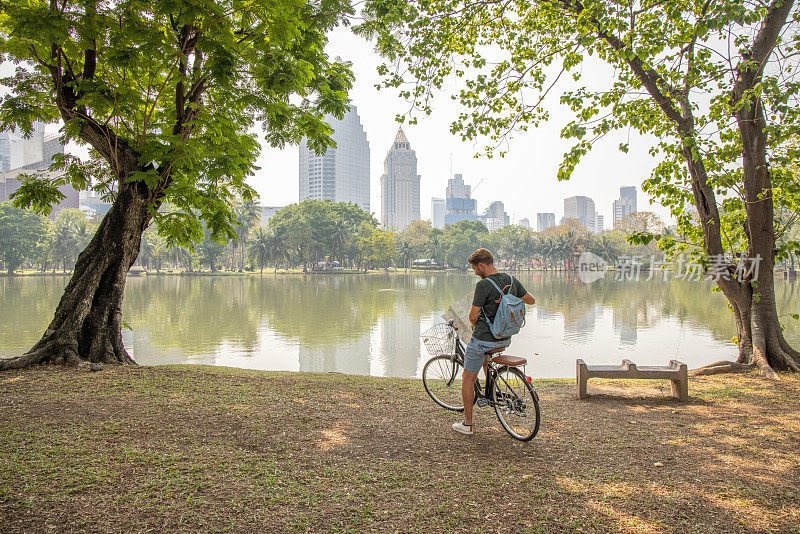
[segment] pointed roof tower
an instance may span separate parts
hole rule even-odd
[[[399,149],[401,148],[406,149],[410,149],[410,144],[404,132],[400,126],[395,137],[393,149]]]

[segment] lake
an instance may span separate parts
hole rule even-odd
[[[427,355],[420,334],[438,321],[448,306],[470,291],[478,279],[472,273],[271,275],[261,277],[145,276],[128,278],[123,314],[127,327],[123,337],[128,351],[140,365],[191,363],[269,370],[336,372],[382,376],[419,377]],[[711,292],[711,281],[664,280],[659,273],[650,280],[615,280],[613,272],[595,283],[583,284],[574,273],[521,273],[517,276],[538,301],[529,311],[528,322],[506,353],[528,358],[527,374],[541,378],[574,377],[576,357],[591,363],[619,363],[624,357],[640,364],[665,364],[676,358],[693,367],[737,356],[735,327],[723,295]],[[61,276],[0,278],[0,357],[19,355],[38,340],[51,318],[68,278]],[[800,282],[776,280],[776,297],[789,342],[800,347],[800,327],[788,314],[798,312]]]

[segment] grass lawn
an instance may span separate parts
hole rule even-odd
[[[456,435],[449,426],[461,416],[441,409],[427,397],[419,380],[358,377],[335,374],[275,373],[195,366],[108,368],[98,373],[72,369],[44,368],[0,373],[0,532],[529,532],[800,532],[800,379],[792,376],[775,383],[750,375],[713,376],[690,380],[691,401],[684,405],[668,398],[668,382],[589,382],[590,401],[576,401],[572,381],[538,381],[543,417],[541,432],[531,444],[516,443],[501,430],[492,410],[477,409],[475,437]]]

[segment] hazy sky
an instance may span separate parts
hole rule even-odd
[[[558,95],[570,86],[563,83],[550,101],[551,120],[537,129],[516,135],[510,140],[505,158],[473,158],[483,149],[485,140],[466,142],[448,132],[450,124],[458,115],[459,107],[447,94],[438,94],[434,102],[434,113],[429,117],[421,117],[416,125],[403,124],[403,128],[418,158],[418,171],[421,176],[421,216],[430,219],[431,197],[444,197],[447,180],[450,176],[451,158],[453,172],[463,174],[465,182],[474,186],[483,180],[474,191],[480,213],[494,200],[502,200],[514,223],[527,217],[535,229],[536,212],[555,212],[557,220],[563,215],[563,198],[575,195],[585,195],[594,199],[597,212],[605,217],[606,229],[612,224],[612,203],[618,197],[620,185],[637,185],[638,209],[653,211],[666,219],[669,211],[657,205],[650,206],[648,198],[641,192],[641,183],[650,173],[656,162],[647,153],[651,141],[626,132],[610,135],[596,146],[567,182],[558,182],[556,178],[558,166],[570,143],[560,139],[560,129],[572,117],[569,111],[557,103]],[[371,183],[371,209],[380,221],[380,178],[385,157],[399,128],[394,116],[409,110],[409,104],[397,96],[396,90],[375,90],[379,78],[375,70],[382,60],[372,50],[372,45],[353,35],[348,29],[340,28],[331,34],[329,53],[352,62],[355,78],[350,100],[357,108],[370,145]],[[289,146],[282,150],[265,147],[258,161],[261,168],[249,182],[260,193],[262,205],[281,206],[298,201],[298,146]],[[597,63],[584,66],[584,84],[607,84],[611,78],[611,71]],[[630,152],[626,155],[618,151],[618,143],[630,141]],[[0,69],[3,75],[13,71],[7,62]],[[48,131],[57,128],[50,124]]]

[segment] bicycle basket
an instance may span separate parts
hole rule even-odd
[[[454,344],[456,336],[456,332],[446,324],[437,324],[422,333],[422,339],[427,351],[431,356],[448,355],[452,355],[454,351]]]

